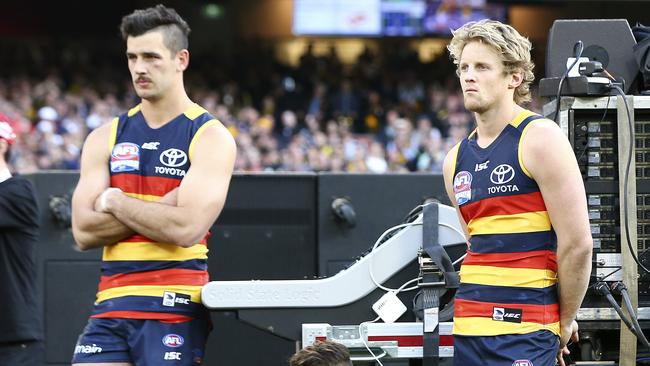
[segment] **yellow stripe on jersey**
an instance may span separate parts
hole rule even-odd
[[[482,285],[535,288],[545,288],[553,285],[557,283],[557,277],[554,271],[545,269],[511,268],[477,265],[462,265],[460,272],[461,283],[466,283]]]
[[[126,296],[142,296],[163,297],[164,292],[167,291],[185,294],[191,296],[191,301],[197,303],[201,303],[201,292],[202,286],[165,285],[159,285],[155,286],[126,286],[113,288],[98,292],[96,299],[96,303],[115,298]]]
[[[133,193],[125,192],[126,195],[133,198],[139,199],[143,201],[153,202],[157,202],[162,196]]]
[[[121,242],[114,245],[104,247],[103,254],[103,261],[123,261],[127,260],[138,261],[180,261],[196,259],[207,259],[208,248],[202,244],[196,244],[187,248],[172,244],[147,242]]]
[[[201,126],[193,136],[188,149],[190,163],[192,161],[193,157],[193,152],[195,144],[195,143],[204,131],[208,128],[212,126],[216,125],[220,123],[218,120],[214,119],[207,122]]]
[[[112,151],[116,141],[117,130],[119,122],[119,119],[120,118],[116,117],[112,120],[111,124],[109,136],[109,157],[112,153]]]
[[[452,170],[451,175],[452,185],[453,187],[453,182],[455,178],[456,172],[456,166],[458,154],[461,143],[459,141],[449,152],[449,154],[452,154]]]
[[[127,117],[131,117],[139,112],[141,108],[141,104],[138,104],[138,105],[130,109],[127,114],[129,116]]]
[[[470,220],[468,226],[470,235],[493,234],[518,233],[537,232],[551,230],[551,223],[547,211],[537,211],[531,212],[507,215],[497,215],[478,218]]]
[[[476,336],[493,336],[507,334],[526,334],[541,330],[549,330],[558,336],[560,333],[560,323],[542,324],[531,322],[526,322],[516,323],[500,321],[496,321],[490,318],[478,317],[454,317],[453,330],[453,335]]]
[[[188,119],[193,120],[200,116],[201,115],[207,112],[204,108],[197,104],[195,102],[189,109],[184,112],[185,115]]]
[[[536,114],[528,110],[523,110],[509,123],[515,127],[517,127],[527,118]]]
[[[532,179],[533,178],[531,174],[525,167],[523,163],[522,156],[522,149],[523,145],[522,142],[524,137],[527,133],[530,126],[534,124],[536,122],[542,120],[540,119],[536,119],[538,120],[531,121],[523,130],[520,137],[518,145],[518,162],[521,169],[528,177]]]

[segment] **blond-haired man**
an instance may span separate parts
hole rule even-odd
[[[576,314],[584,296],[590,275],[592,243],[588,220],[585,190],[571,146],[557,124],[523,108],[520,104],[530,100],[529,86],[533,79],[530,42],[512,27],[495,21],[486,20],[467,24],[455,31],[448,49],[457,68],[466,107],[475,117],[477,128],[448,153],[443,168],[448,195],[457,208],[471,244],[460,272],[461,284],[456,296],[454,317],[455,365],[553,365],[556,359],[564,366],[562,355],[570,338],[577,340]]]

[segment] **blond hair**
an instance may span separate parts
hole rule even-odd
[[[534,81],[534,76],[533,72],[534,64],[531,60],[531,56],[530,52],[532,47],[531,43],[527,38],[522,36],[511,26],[497,21],[489,20],[483,20],[476,22],[470,22],[464,25],[453,32],[453,37],[450,43],[447,47],[455,65],[458,67],[463,49],[470,42],[477,41],[490,46],[501,56],[503,66],[506,74],[510,74],[521,70],[523,77],[522,83],[515,89],[514,96],[515,103],[519,104],[531,101],[530,84]]]

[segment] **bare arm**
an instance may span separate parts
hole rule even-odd
[[[145,202],[114,191],[107,195],[103,210],[110,213],[133,231],[157,241],[187,247],[194,245],[205,235],[220,213],[224,205],[234,165],[236,149],[233,138],[221,124],[207,128],[199,137],[194,148],[192,163],[179,188],[176,207],[154,202]]]
[[[539,186],[553,227],[557,235],[557,247],[560,313],[563,347],[571,334],[572,324],[586,292],[591,271],[591,255],[593,246],[589,223],[585,190],[574,154],[568,141],[558,126],[550,120],[536,122],[528,128],[528,132],[523,138],[522,160],[525,168],[530,172]]]
[[[83,250],[91,249],[113,244],[133,234],[132,230],[117,220],[113,215],[96,211],[94,207],[96,198],[110,185],[110,177],[108,169],[109,150],[108,148],[110,128],[110,124],[106,124],[93,131],[86,139],[82,153],[80,177],[72,198],[72,222],[73,236],[78,247]]]
[[[453,189],[453,181],[454,179],[453,174],[456,150],[456,147],[448,152],[443,163],[443,176],[445,184],[445,188],[448,196],[452,204],[455,208],[464,232],[466,240],[468,240],[470,236],[468,231],[467,224],[461,214],[457,203]]]

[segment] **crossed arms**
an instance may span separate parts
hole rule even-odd
[[[136,233],[160,242],[188,247],[198,242],[205,235],[220,213],[224,205],[233,169],[236,151],[234,140],[228,131],[220,124],[207,128],[198,138],[194,147],[191,166],[179,187],[171,191],[156,202],[151,202],[129,197],[117,189],[109,189],[110,177],[107,164],[110,154],[106,144],[109,140],[110,124],[106,124],[92,132],[86,140],[82,154],[80,178],[72,198],[72,229],[76,244],[82,250],[97,248],[113,244]]]

